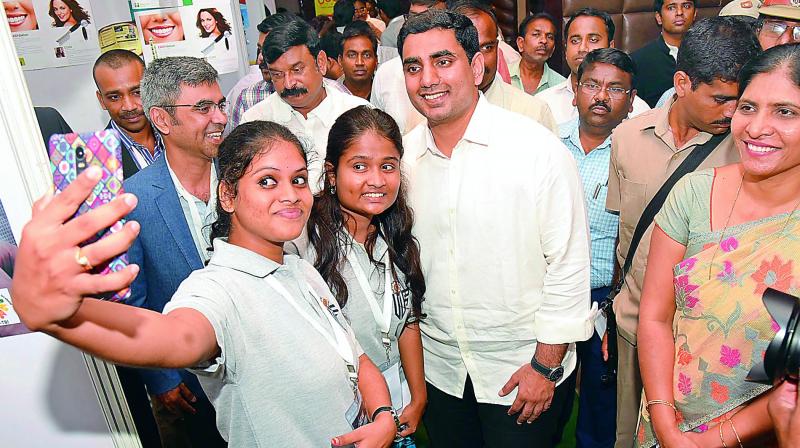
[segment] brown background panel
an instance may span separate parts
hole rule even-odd
[[[528,0],[528,11],[539,12],[547,12],[557,18],[562,18],[562,28],[571,14],[583,7],[593,7],[608,12],[612,17],[616,26],[614,39],[616,47],[631,53],[659,35],[660,30],[655,20],[653,8],[653,0]],[[732,0],[696,0],[698,11],[698,18],[713,16],[718,14],[720,8]],[[550,66],[566,75],[569,71],[563,56],[563,39],[559,39],[554,55],[549,62]]]

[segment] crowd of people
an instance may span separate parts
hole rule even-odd
[[[561,26],[547,13],[532,14],[521,22],[515,48],[503,41],[493,9],[482,0],[337,1],[333,19],[305,20],[288,12],[270,16],[260,24],[258,71],[223,96],[215,71],[204,59],[164,57],[147,66],[133,53],[114,49],[97,59],[93,72],[98,99],[121,138],[125,193],[107,205],[71,219],[101,176],[90,167],[60,194],[38,200],[16,256],[12,289],[13,305],[26,325],[116,364],[139,431],[154,425],[156,443],[165,446],[413,446],[421,427],[432,447],[554,447],[560,443],[577,395],[576,447],[693,447],[800,446],[796,382],[758,384],[745,380],[780,329],[761,302],[766,288],[800,294],[800,264],[794,261],[800,217],[800,6],[788,0],[733,1],[715,17],[698,19],[694,0],[655,0],[653,9],[659,37],[630,55],[614,47],[615,21],[600,8],[580,8]],[[126,251],[131,265],[115,273],[99,276],[92,267]],[[565,78],[548,65],[560,34],[569,71]],[[126,216],[124,229],[87,246],[82,242]],[[92,298],[129,285],[132,294],[125,304]]]

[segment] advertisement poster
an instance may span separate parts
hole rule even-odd
[[[146,64],[157,57],[180,56],[204,57],[220,74],[235,72],[239,69],[238,34],[232,28],[234,22],[230,2],[226,0],[182,0],[180,1],[138,1],[131,4],[154,3],[164,4],[169,3],[182,5],[141,10],[134,8],[134,15],[140,38]]]
[[[13,233],[1,199],[0,200],[0,337],[22,334],[29,332],[21,322],[14,310],[9,291],[11,287],[11,280],[13,276],[14,263],[17,251],[17,244]]]
[[[97,35],[90,0],[21,0],[17,1],[3,0],[4,11],[8,21],[21,66],[25,70],[31,70],[93,63],[99,54]]]
[[[131,51],[142,57],[142,48],[138,33],[138,29],[134,22],[120,22],[105,26],[98,31],[98,37],[100,48],[100,52],[104,53],[113,49],[121,49]]]
[[[333,16],[333,11],[334,5],[336,0],[314,0],[315,12],[316,16],[322,15],[329,16]]]

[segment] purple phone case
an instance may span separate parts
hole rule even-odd
[[[60,192],[77,178],[77,161],[76,150],[79,146],[84,148],[86,167],[97,166],[102,169],[102,177],[88,198],[80,207],[74,216],[80,215],[109,202],[118,195],[123,193],[120,137],[114,129],[88,133],[56,134],[51,137],[49,142],[50,166],[56,191]],[[106,263],[96,266],[92,272],[105,274],[121,270],[128,265],[127,254],[123,254]],[[130,288],[107,294],[101,297],[112,301],[123,301],[130,296]],[[108,233],[120,231],[125,222],[119,221],[109,229],[102,231],[83,244],[89,244],[103,237]]]

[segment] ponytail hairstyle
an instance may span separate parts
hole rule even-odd
[[[344,307],[348,297],[348,288],[338,268],[346,261],[346,252],[351,244],[347,234],[346,221],[353,218],[344,213],[335,190],[332,194],[331,177],[335,177],[343,152],[369,131],[385,138],[395,145],[401,159],[403,154],[402,135],[394,119],[383,111],[365,106],[359,106],[342,114],[334,123],[329,133],[323,189],[315,197],[311,214],[307,226],[309,242],[316,252],[314,266],[326,281],[340,306]],[[372,257],[377,237],[381,235],[388,247],[389,260],[405,275],[406,288],[410,289],[412,297],[412,317],[417,320],[423,318],[422,303],[425,292],[425,285],[421,267],[419,246],[411,231],[413,223],[413,213],[407,202],[406,180],[401,177],[397,200],[384,212],[373,217],[371,224],[376,230],[368,234],[365,247],[371,262],[378,264]]]
[[[260,154],[271,150],[275,143],[283,141],[294,145],[302,156],[303,160],[307,161],[302,145],[295,135],[285,127],[274,122],[262,121],[254,121],[239,125],[224,139],[219,148],[218,157],[219,182],[216,206],[217,219],[211,226],[211,239],[212,245],[215,238],[228,237],[231,230],[232,213],[225,210],[222,206],[221,187],[225,184],[228,188],[228,192],[235,198],[238,193],[238,184],[241,178],[250,170],[253,159]]]

